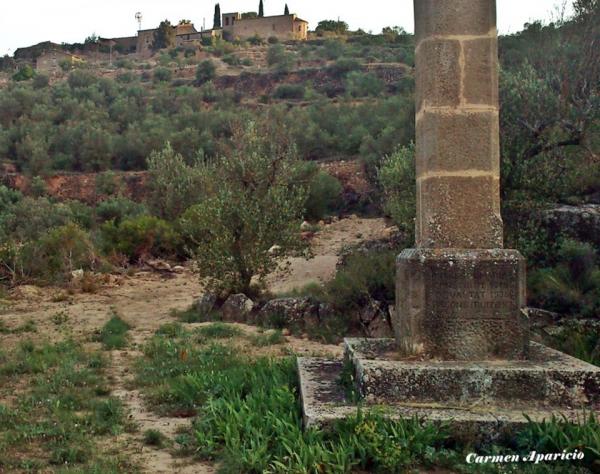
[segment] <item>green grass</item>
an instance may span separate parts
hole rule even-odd
[[[71,339],[56,343],[35,345],[30,341],[23,341],[17,349],[0,358],[0,386],[8,388],[19,385],[19,396],[11,405],[0,403],[0,472],[20,469],[35,472],[45,472],[60,467],[60,472],[118,472],[117,466],[129,466],[126,472],[136,472],[136,467],[115,458],[108,463],[101,459],[96,444],[97,438],[117,435],[133,427],[127,422],[125,410],[120,400],[110,397],[103,369],[105,365],[104,359],[100,353],[89,353]],[[114,469],[103,468],[108,465],[115,465]]]
[[[200,328],[196,331],[198,335],[202,338],[211,339],[229,339],[238,336],[240,336],[244,333],[239,329],[230,325],[222,323],[214,323],[210,325]]]
[[[96,337],[95,340],[102,343],[105,350],[124,349],[128,344],[127,333],[131,327],[130,325],[120,318],[117,314],[113,313],[113,315],[109,321],[105,324]]]
[[[36,324],[33,320],[29,320],[13,329],[7,327],[4,321],[0,321],[0,334],[19,334],[37,332],[37,328]]]
[[[152,429],[144,431],[143,441],[145,445],[161,448],[165,445],[166,438],[160,431]]]
[[[197,323],[219,321],[222,319],[220,313],[215,311],[208,314],[203,313],[199,311],[194,307],[190,307],[189,309],[185,310],[171,310],[171,316],[175,318],[184,323]]]
[[[276,330],[270,332],[259,334],[253,335],[249,335],[248,337],[252,345],[256,347],[264,347],[286,343],[286,339],[281,330]]]
[[[590,472],[591,467],[571,465],[520,466],[501,470],[494,466],[469,466],[465,464],[465,454],[476,451],[481,454],[539,451],[558,452],[578,446],[592,462],[599,447],[597,421],[591,418],[579,427],[552,420],[544,424],[529,424],[517,439],[505,445],[474,448],[458,444],[445,426],[431,425],[420,420],[390,421],[380,413],[358,413],[329,431],[303,430],[301,413],[298,401],[297,375],[294,358],[272,359],[251,357],[240,348],[226,347],[206,338],[199,339],[188,333],[177,337],[157,335],[145,346],[144,355],[137,363],[137,381],[155,409],[161,412],[196,414],[191,431],[180,433],[175,440],[179,453],[186,454],[193,452],[201,459],[217,461],[223,473],[346,473],[362,471],[392,473],[410,472],[415,469],[448,469],[467,473],[490,472],[529,472],[533,473]]]

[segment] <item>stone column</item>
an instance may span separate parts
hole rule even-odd
[[[521,310],[525,303],[524,260],[517,251],[503,250],[503,227],[500,212],[498,69],[496,14],[496,0],[414,0],[416,45],[416,133],[417,199],[416,248],[404,252],[398,259],[398,271],[396,336],[401,351],[406,354],[465,360],[504,358],[516,359],[525,357],[528,344],[527,322]]]

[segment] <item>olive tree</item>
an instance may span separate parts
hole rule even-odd
[[[261,283],[267,275],[278,267],[282,257],[300,253],[303,247],[299,232],[306,195],[306,184],[296,156],[294,145],[285,139],[277,139],[275,126],[259,131],[257,124],[252,123],[243,129],[235,131],[232,140],[233,145],[212,162],[200,165],[208,196],[202,203],[189,209],[181,219],[182,228],[192,247],[192,252],[197,262],[197,272],[212,290],[251,293],[253,280]]]

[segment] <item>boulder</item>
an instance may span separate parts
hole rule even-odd
[[[360,323],[366,336],[373,338],[392,338],[394,336],[391,324],[390,311],[386,304],[378,301],[371,301],[368,305],[361,309],[358,315]]]
[[[196,311],[202,315],[208,315],[215,307],[217,300],[217,295],[211,292],[207,292],[202,295],[194,304]]]
[[[319,303],[308,297],[301,297],[297,298],[284,298],[274,299],[266,303],[257,314],[257,322],[260,324],[266,324],[282,328],[286,327],[303,328],[313,325],[318,325],[320,320],[320,314],[323,310]]]
[[[553,234],[557,234],[562,233],[581,241],[590,242],[597,246],[600,246],[600,205],[594,204],[585,204],[587,205],[575,206],[564,205],[545,211],[543,215],[543,219],[545,224]]]
[[[229,296],[221,308],[224,322],[247,322],[249,316],[254,308],[254,302],[244,294],[235,294]]]

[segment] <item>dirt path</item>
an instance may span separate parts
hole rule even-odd
[[[141,348],[162,324],[175,321],[170,311],[186,309],[201,295],[202,289],[196,276],[187,270],[181,273],[164,276],[148,272],[139,272],[131,276],[118,277],[95,294],[82,294],[68,295],[61,289],[22,287],[13,292],[10,306],[0,311],[0,319],[8,328],[15,328],[30,320],[35,323],[36,332],[24,334],[0,334],[0,346],[7,351],[25,338],[35,340],[59,340],[69,335],[91,347],[99,347],[90,337],[107,322],[115,311],[133,327],[129,333],[131,344],[127,350],[111,351],[111,363],[107,370],[114,394],[126,404],[131,419],[140,427],[137,433],[120,435],[117,440],[119,452],[128,454],[149,473],[214,473],[215,467],[194,461],[189,458],[177,458],[169,448],[159,450],[143,445],[142,434],[149,429],[157,430],[173,441],[180,427],[189,427],[190,419],[161,417],[147,409],[140,391],[132,388],[131,382],[134,376],[134,361],[142,355]],[[339,252],[343,245],[379,237],[383,234],[386,226],[382,219],[366,219],[352,218],[339,221],[324,227],[312,241],[314,256],[311,260],[291,259],[291,270],[290,274],[276,273],[269,278],[272,291],[281,292],[301,287],[311,282],[322,282],[334,276]],[[340,356],[342,352],[342,345],[325,345],[288,336],[286,344],[277,348],[278,355],[287,353]],[[245,332],[256,332],[256,327],[237,325]]]

